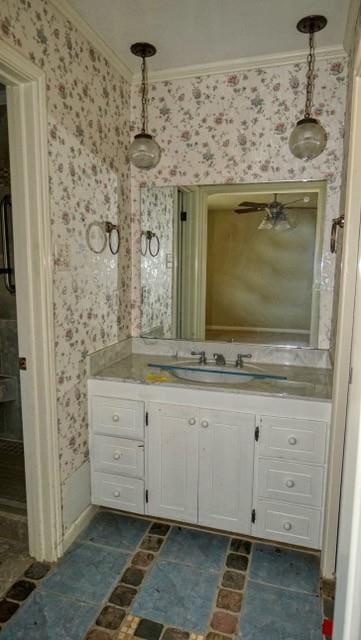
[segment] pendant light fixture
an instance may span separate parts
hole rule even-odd
[[[130,48],[131,52],[135,55],[142,58],[141,72],[142,76],[141,93],[141,101],[142,109],[141,113],[142,121],[142,128],[140,133],[134,136],[134,140],[130,146],[128,156],[131,163],[138,168],[143,169],[150,169],[156,166],[160,160],[161,152],[159,145],[147,131],[148,86],[146,58],[154,56],[156,49],[153,44],[145,43],[135,43]]]
[[[324,28],[327,24],[327,20],[324,16],[316,15],[312,15],[304,18],[298,22],[297,27],[298,31],[309,34],[309,53],[307,57],[307,63],[308,67],[306,76],[307,82],[304,118],[298,121],[289,138],[289,148],[294,156],[301,159],[313,159],[323,152],[327,141],[327,135],[324,129],[317,119],[312,117],[313,96],[315,77],[315,53],[314,34]]]

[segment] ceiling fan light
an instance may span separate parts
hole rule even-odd
[[[289,147],[292,154],[299,159],[311,159],[315,158],[322,153],[325,148],[327,141],[327,136],[326,132],[320,123],[315,118],[305,118],[299,121],[298,121],[289,138]]]
[[[132,164],[138,168],[148,170],[155,167],[159,162],[161,155],[160,147],[150,134],[148,134],[143,132],[136,135],[132,143],[129,148],[128,154],[129,160]]]
[[[272,221],[268,214],[262,220],[259,225],[258,224],[257,230],[272,230],[274,226]]]

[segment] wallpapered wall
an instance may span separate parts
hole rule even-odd
[[[149,112],[150,130],[162,148],[162,157],[158,167],[148,172],[132,169],[133,279],[133,334],[139,334],[140,325],[139,222],[139,185],[178,185],[253,182],[310,179],[316,180],[327,179],[328,184],[320,299],[320,328],[319,347],[328,349],[330,337],[335,258],[329,254],[329,236],[331,219],[339,214],[339,205],[343,144],[343,132],[347,71],[345,57],[331,60],[320,60],[317,64],[317,76],[314,114],[322,120],[329,137],[326,151],[312,162],[303,162],[293,157],[288,148],[288,138],[293,125],[302,115],[305,85],[305,64],[298,64],[243,71],[236,73],[180,79],[155,83],[150,86],[150,99]],[[132,90],[131,123],[133,132],[139,128],[139,86]]]
[[[141,191],[141,228],[143,232],[150,231],[156,234],[159,239],[159,254],[153,257],[149,250],[149,242],[143,234],[141,242],[142,253],[141,258],[141,271],[142,275],[141,334],[145,336],[148,332],[153,336],[168,338],[173,337],[172,326],[173,321],[172,312],[173,266],[173,232],[175,193],[174,188],[148,188]],[[153,254],[157,252],[157,242],[154,237],[150,242],[150,249]]]
[[[58,425],[61,457],[60,464],[63,483],[86,459],[88,452],[86,394],[86,354],[108,345],[129,334],[130,324],[130,242],[129,179],[126,153],[129,143],[130,87],[92,47],[72,25],[45,0],[8,0],[1,5],[0,37],[46,72],[48,97],[50,203],[54,260],[54,311]],[[119,262],[108,249],[101,255],[92,254],[85,243],[85,230],[90,221],[107,219],[119,223],[122,241]]]

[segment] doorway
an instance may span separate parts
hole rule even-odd
[[[26,487],[26,507],[28,526],[30,554],[38,560],[56,560],[63,552],[63,542],[56,405],[55,361],[53,325],[52,274],[52,254],[50,230],[48,162],[48,126],[46,106],[46,85],[44,73],[5,42],[0,42],[0,83],[6,87],[11,180],[11,216],[14,242],[13,255],[16,274],[17,326],[19,353],[22,359],[20,378]],[[7,203],[7,219],[11,218]]]
[[[20,385],[18,340],[16,291],[14,261],[14,244],[13,239],[11,185],[8,131],[8,119],[6,97],[6,87],[0,84],[0,242],[0,398],[0,509],[4,507],[8,510],[19,510],[25,512],[26,508],[26,494]]]

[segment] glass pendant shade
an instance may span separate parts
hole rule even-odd
[[[129,149],[128,155],[131,163],[138,168],[143,169],[150,169],[156,166],[160,160],[161,152],[160,147],[150,134],[149,134],[143,132],[136,135]]]
[[[322,153],[325,148],[327,141],[327,135],[325,130],[317,120],[313,118],[305,118],[299,121],[298,121],[289,138],[289,147],[292,154],[299,159],[311,159],[315,158]]]

